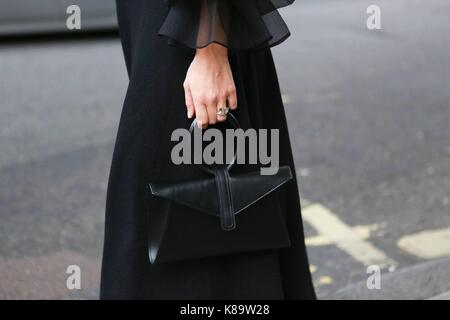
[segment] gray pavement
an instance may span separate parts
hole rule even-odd
[[[382,10],[382,30],[370,31],[365,28],[365,10],[371,2],[363,0],[321,1],[304,0],[283,11],[293,34],[285,44],[273,50],[284,96],[305,213],[315,202],[330,211],[325,217],[338,218],[345,231],[361,237],[361,241],[353,237],[338,239],[324,235],[305,218],[311,267],[319,297],[337,297],[339,289],[365,282],[367,265],[354,256],[358,248],[376,249],[394,262],[397,269],[382,269],[386,287],[368,298],[392,297],[393,287],[397,298],[431,298],[416,294],[422,288],[408,286],[406,281],[395,281],[393,275],[402,270],[440,261],[450,254],[442,250],[432,258],[425,258],[408,246],[399,246],[400,239],[421,232],[432,237],[432,230],[445,230],[450,227],[450,41],[449,2],[444,0],[414,1],[386,0],[376,1]],[[103,232],[104,198],[111,153],[127,82],[120,44],[115,37],[60,39],[0,44],[0,244],[0,298],[39,298],[92,299],[97,297]],[[82,289],[77,292],[65,289],[66,269],[71,263],[82,268]],[[447,244],[442,236],[433,246],[424,249],[433,252]],[[332,230],[340,230],[334,221]]]
[[[340,300],[392,300],[407,299],[411,300],[424,299],[442,300],[449,299],[450,281],[442,281],[450,278],[450,258],[426,262],[403,268],[395,272],[381,277],[381,285],[380,289],[373,288],[368,290],[366,280],[350,284],[326,297],[327,299]]]

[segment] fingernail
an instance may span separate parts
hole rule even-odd
[[[191,118],[190,110],[187,110],[187,117],[190,118]]]
[[[198,120],[197,119],[197,124],[198,128],[200,128],[201,130],[202,126],[202,122]]]

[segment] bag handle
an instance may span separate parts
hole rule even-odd
[[[226,122],[230,125],[232,129],[237,129],[241,128],[239,123],[235,116],[233,114],[229,113],[227,115],[227,120]],[[198,165],[202,170],[210,174],[214,174],[217,169],[217,167],[212,167],[205,165],[203,163]],[[228,171],[233,167],[235,163],[237,158],[236,152],[235,150],[234,155],[232,161],[227,165],[226,170]],[[190,126],[189,130],[192,136],[193,131],[197,125],[197,119],[195,118],[192,122]]]

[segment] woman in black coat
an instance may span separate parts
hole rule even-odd
[[[293,0],[117,0],[117,6],[121,39],[130,82],[123,108],[111,167],[107,197],[105,232],[100,299],[315,299],[305,246],[297,184],[284,111],[278,82],[270,47],[279,44],[290,34],[276,8],[290,4]],[[226,115],[220,115],[215,111],[228,105],[243,128],[280,129],[280,165],[290,165],[294,178],[277,191],[286,221],[291,245],[287,247],[184,260],[170,263],[150,264],[148,254],[148,234],[149,222],[156,213],[167,209],[166,201],[149,195],[145,186],[151,181],[176,181],[200,176],[198,169],[171,163],[171,132],[177,128],[188,128],[193,118],[197,118],[203,128],[226,119]],[[172,206],[170,214],[182,214],[182,207]]]

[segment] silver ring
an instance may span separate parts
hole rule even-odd
[[[227,107],[220,107],[218,110],[217,115],[221,116],[225,116],[229,111],[230,109]]]

